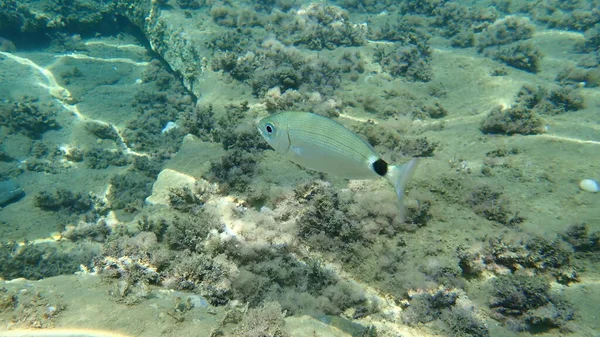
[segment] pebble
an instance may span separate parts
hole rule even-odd
[[[579,186],[581,190],[594,193],[600,191],[600,184],[597,182],[591,179],[584,179],[580,181]]]

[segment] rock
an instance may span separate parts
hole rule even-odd
[[[153,186],[151,195],[145,200],[150,204],[156,204],[169,205],[169,196],[171,189],[187,187],[192,188],[197,180],[193,177],[188,175],[171,169],[164,169],[158,176],[156,181]]]
[[[17,183],[11,180],[6,180],[4,181],[0,181],[0,207],[3,207],[11,203],[13,203],[21,199],[26,193],[21,189]]]

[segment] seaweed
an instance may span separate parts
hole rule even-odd
[[[493,291],[493,296],[490,302],[490,307],[496,314],[495,318],[503,322],[511,328],[517,331],[528,330],[532,332],[540,332],[547,331],[553,328],[568,328],[568,322],[575,318],[575,311],[571,304],[559,294],[552,293],[549,285],[542,277],[509,274],[500,276],[492,281]]]
[[[600,23],[596,23],[595,26],[585,31],[584,36],[584,41],[578,43],[577,47],[580,52],[587,53],[591,52],[596,51],[600,48]]]
[[[540,86],[536,87],[524,85],[517,94],[517,105],[524,105],[527,109],[531,109],[541,114],[551,115],[555,115],[570,111],[574,111],[579,110],[585,107],[583,98],[579,92],[568,86],[559,87],[559,88],[548,91],[547,89]]]
[[[433,291],[422,291],[412,295],[407,303],[411,304],[402,312],[402,319],[407,325],[415,326],[432,322],[437,320],[443,322],[442,328],[449,329],[453,336],[470,337],[480,337],[489,336],[489,331],[487,325],[483,319],[478,315],[478,311],[475,307],[466,297],[462,291],[440,287]]]
[[[442,7],[448,0],[419,0],[417,1],[403,1],[401,6],[401,10],[403,13],[420,14],[430,16],[432,16],[437,8]]]
[[[106,139],[115,141],[119,139],[119,136],[115,128],[110,124],[97,121],[87,121],[85,124],[85,130],[100,139]]]
[[[496,51],[490,52],[492,57],[493,58],[509,66],[532,73],[537,73],[539,70],[540,62],[543,56],[539,49],[529,42],[518,42],[512,45],[501,47]]]
[[[513,212],[510,200],[506,195],[499,191],[495,190],[489,186],[485,185],[475,188],[467,198],[467,202],[471,207],[475,213],[491,221],[495,221],[508,226],[514,226],[524,220],[522,217],[518,216],[518,212]]]
[[[269,337],[286,337],[290,335],[284,330],[285,320],[284,322],[285,313],[282,309],[280,304],[276,302],[266,302],[260,308],[250,308],[243,317],[238,327],[233,331],[233,335],[247,337],[256,337],[260,336]]]
[[[177,0],[176,2],[178,6],[182,9],[189,9],[193,10],[198,9],[204,5],[204,1],[194,0]]]
[[[164,235],[164,241],[170,249],[178,251],[187,250],[191,252],[202,252],[204,248],[203,245],[211,231],[221,230],[225,227],[213,216],[202,209],[198,214],[188,215],[177,215],[169,223]]]
[[[53,192],[43,191],[37,193],[34,197],[34,202],[36,206],[44,210],[51,211],[65,211],[81,214],[89,211],[94,208],[94,203],[92,198],[89,194],[81,193],[82,192],[75,193],[66,189],[58,189]]]
[[[545,132],[543,125],[543,121],[533,109],[527,108],[527,106],[522,104],[518,104],[512,107],[504,109],[499,106],[491,110],[480,126],[480,130],[484,133],[495,134],[503,134],[507,135],[520,134],[524,135],[539,134]]]
[[[137,173],[133,171],[128,171],[125,173],[112,176],[110,180],[111,187],[110,192],[107,197],[112,209],[123,209],[130,212],[135,212],[142,208],[146,197],[150,196],[154,179]]]
[[[61,128],[56,119],[56,108],[51,104],[40,104],[37,99],[25,96],[17,102],[7,103],[0,104],[0,126],[5,126],[15,133],[21,133],[33,139],[40,139],[44,133],[50,130],[58,130]]]
[[[123,153],[123,151],[117,150],[106,149],[101,147],[92,147],[92,148],[85,150],[83,154],[87,166],[92,169],[104,169],[110,166],[125,166],[129,164],[131,160],[131,158]]]
[[[309,242],[311,246],[326,251],[334,251],[347,248],[350,243],[360,241],[362,237],[359,223],[348,216],[348,208],[349,200],[344,200],[335,189],[323,183],[311,183],[300,185],[295,191],[297,198],[306,203],[308,207],[303,212],[297,222],[298,226],[298,233],[299,237]]]
[[[472,47],[475,43],[475,33],[481,31],[488,25],[496,20],[499,14],[493,7],[483,8],[472,6],[467,6],[454,2],[446,2],[433,10],[435,16],[431,26],[435,27],[443,37],[450,38],[451,44],[456,47]]]
[[[416,40],[405,43],[395,43],[393,48],[390,50],[384,47],[376,47],[373,57],[374,61],[380,64],[384,70],[394,77],[402,76],[412,81],[430,82],[433,75],[430,63],[432,50],[426,41]]]
[[[433,153],[440,143],[435,141],[431,141],[426,137],[419,137],[417,138],[405,138],[401,139],[397,147],[393,148],[395,152],[399,152],[402,156],[407,157],[429,157],[433,156]]]
[[[561,234],[563,240],[570,244],[575,252],[575,257],[580,258],[589,258],[593,261],[600,261],[600,231],[590,232],[590,226],[585,223],[570,225],[562,235]]]
[[[211,163],[210,172],[207,178],[216,180],[224,190],[231,190],[241,192],[245,191],[251,182],[256,169],[257,160],[254,154],[245,152],[239,149],[229,150],[229,152],[221,158],[220,162]]]
[[[504,45],[531,38],[534,32],[534,25],[525,17],[510,16],[497,21],[493,24],[486,27],[478,37],[477,42],[478,51],[482,51],[486,47]]]
[[[91,266],[92,259],[97,255],[94,249],[87,249],[83,247],[76,249],[67,249],[67,245],[58,243],[44,244],[35,244],[27,243],[20,245],[14,242],[0,243],[0,277],[9,280],[22,277],[31,280],[36,280],[59,275],[72,274],[80,269],[80,265]]]

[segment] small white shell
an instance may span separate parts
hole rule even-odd
[[[584,179],[580,181],[579,186],[581,190],[594,193],[600,191],[600,184],[597,182],[591,179]]]
[[[166,125],[161,132],[162,134],[167,133],[173,129],[177,128],[178,126],[177,124],[171,121],[169,121]]]

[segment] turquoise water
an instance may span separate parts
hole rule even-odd
[[[600,180],[598,158],[600,146],[600,5],[597,1],[489,2],[445,1],[168,1],[5,1],[0,3],[0,274],[0,329],[21,336],[43,333],[93,335],[108,330],[130,336],[180,335],[201,336],[448,336],[598,336],[600,220],[594,183],[580,189],[582,179]],[[326,175],[295,164],[287,153],[275,152],[255,128],[259,119],[285,111],[313,112],[338,122],[374,147],[364,162],[343,163],[374,171],[372,180],[347,180],[335,171]],[[393,187],[382,177],[382,163],[399,165],[418,157],[420,161],[405,190],[403,215]],[[290,133],[286,138],[295,154],[332,154],[348,142],[322,130],[333,146],[306,151]]]

